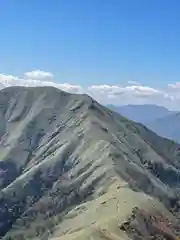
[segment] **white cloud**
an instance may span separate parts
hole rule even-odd
[[[83,93],[83,88],[79,85],[72,85],[68,83],[64,83],[62,84],[56,84],[55,87],[57,87],[61,89],[62,90],[67,91],[73,93]]]
[[[93,85],[88,88],[90,89],[104,90],[108,90],[119,89],[119,87],[118,86],[114,86],[113,84],[113,86],[107,85]]]
[[[112,95],[113,95],[132,94],[138,96],[146,96],[159,95],[163,94],[161,91],[147,86],[141,86],[137,85],[127,86],[103,85],[93,85],[88,88],[91,91],[98,91],[101,93],[108,93]]]
[[[40,80],[46,80],[53,79],[54,75],[52,73],[39,70],[35,70],[33,71],[24,73],[25,78],[29,79]]]
[[[38,69],[38,74],[33,74],[40,78],[41,79],[32,79],[32,75],[30,79],[26,78],[14,77],[16,76],[0,74],[0,87],[1,89],[6,87],[13,86],[25,86],[29,87],[44,86],[53,86],[65,91],[67,91],[73,93],[80,93],[82,90],[81,86],[77,85],[72,85],[68,83],[64,83],[60,84],[54,81],[50,80],[43,79],[43,73],[47,78],[48,74],[48,73],[43,71],[39,71]],[[25,73],[24,76],[30,76],[30,74]],[[51,76],[53,76],[52,73]],[[37,73],[37,71],[35,72]],[[39,74],[40,73],[42,74]],[[50,77],[50,74],[49,75]]]
[[[142,84],[138,82],[133,80],[128,81],[128,84],[133,85],[140,85]]]
[[[54,74],[39,70],[35,70],[37,71],[27,72],[22,75],[25,77],[19,77],[10,75],[0,74],[0,88],[11,86],[28,86],[32,87],[41,86],[53,86],[65,91],[72,93],[87,93],[98,101],[104,104],[109,104],[109,103],[117,105],[134,104],[153,104],[162,105],[169,108],[174,109],[180,109],[180,81],[173,84],[168,84],[167,88],[161,89],[153,88],[149,86],[145,86],[141,84],[134,81],[129,81],[127,85],[123,86],[117,85],[107,85],[109,84],[93,85],[85,87],[79,85],[75,85],[68,83],[61,83],[55,82]]]
[[[163,105],[168,108],[174,108],[174,109],[178,108],[179,104],[179,103],[176,96],[176,100],[175,101],[175,97],[171,92],[164,90],[166,89],[158,89],[147,86],[133,84],[133,85],[129,86],[129,85],[124,86],[106,85],[95,85],[91,86],[88,88],[89,92],[89,94],[99,101],[108,104],[106,103],[111,103],[116,105],[137,104],[152,104]]]
[[[14,85],[14,82],[15,84],[17,80],[18,82],[18,77],[13,76],[9,75],[0,74],[0,86],[1,88],[10,86]]]
[[[168,87],[172,89],[180,89],[180,82],[177,82],[173,84],[168,84]]]
[[[159,95],[163,94],[162,92],[156,89],[146,86],[138,86],[134,85],[132,86],[128,86],[123,89],[126,91],[128,91],[137,96],[142,97],[146,96],[146,97],[155,95]]]

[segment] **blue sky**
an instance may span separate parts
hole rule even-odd
[[[67,82],[71,84],[87,86],[96,84],[119,85],[134,80],[151,87],[160,88],[164,87],[168,84],[178,82],[180,78],[180,0],[60,0],[32,0],[28,1],[20,0],[1,0],[0,3],[0,63],[0,73],[5,74],[10,74],[14,76],[20,76],[25,72],[37,69],[53,73],[59,83]]]
[[[0,58],[1,63],[0,70],[7,73],[18,74],[31,69],[43,69],[55,73],[59,81],[66,81],[76,84],[82,83],[93,84],[98,83],[115,84],[127,80],[136,80],[146,84],[156,85],[163,84],[170,81],[178,81],[180,76],[180,10],[180,0],[86,0],[56,0],[52,1],[46,0],[33,0],[29,1],[19,0],[2,0],[0,4],[1,11],[0,18],[1,31]],[[156,83],[158,79],[161,83]]]

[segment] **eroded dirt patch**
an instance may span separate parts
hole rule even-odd
[[[176,240],[180,239],[180,223],[177,222],[174,218],[170,219],[169,218],[164,216],[159,213],[151,213],[147,211],[143,210],[139,210],[138,208],[133,209],[133,213],[129,219],[120,226],[120,229],[126,232],[131,239],[136,240]]]

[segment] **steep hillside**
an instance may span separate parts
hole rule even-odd
[[[159,135],[163,137],[166,137],[174,140],[178,142],[180,142],[180,113],[176,113],[165,117],[156,119],[157,120],[152,121],[148,121],[146,124],[148,127],[154,131]]]
[[[153,239],[149,237],[158,235],[156,239],[176,239],[180,233],[178,220],[180,176],[180,158],[179,145],[159,137],[145,127],[128,120],[102,106],[86,95],[75,95],[66,93],[54,88],[47,87],[37,88],[12,87],[0,90],[0,210],[0,235],[3,240],[38,239],[67,240],[74,239],[90,240]],[[145,226],[141,222],[146,222]]]
[[[129,119],[143,124],[150,121],[153,121],[159,118],[165,117],[175,112],[169,110],[166,108],[165,107],[151,104],[145,104],[143,105],[130,105],[120,106],[108,105],[107,107],[112,110],[128,118]]]

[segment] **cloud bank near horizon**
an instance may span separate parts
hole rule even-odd
[[[52,86],[71,93],[85,93],[91,96],[101,103],[104,104],[125,105],[130,104],[155,104],[164,106],[170,109],[180,110],[180,82],[168,84],[166,88],[162,89],[157,89],[149,86],[145,86],[138,82],[134,81],[128,81],[125,86],[117,85],[106,85],[108,84],[100,85],[91,85],[86,87],[79,85],[73,85],[69,83],[60,83],[56,81],[53,73],[40,70],[35,70],[26,72],[20,77],[10,75],[0,74],[0,89],[11,86],[25,86],[29,87],[44,86]]]

